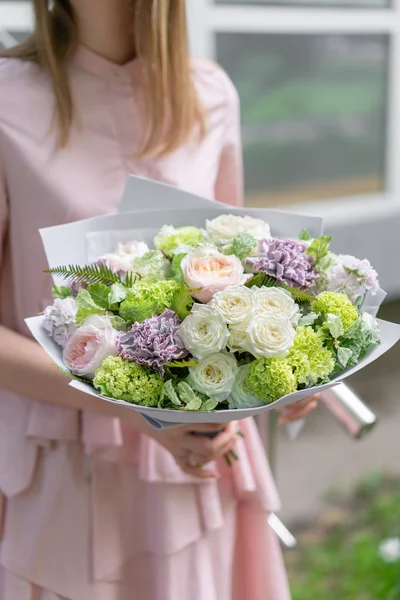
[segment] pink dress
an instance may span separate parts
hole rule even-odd
[[[222,459],[217,465],[221,475],[219,482],[202,482],[184,474],[166,451],[153,441],[116,420],[81,414],[73,410],[33,401],[0,390],[0,581],[0,600],[288,600],[290,596],[278,541],[266,522],[268,513],[279,509],[279,502],[260,440],[252,420],[240,423],[245,438],[239,445],[240,461],[229,470]],[[189,143],[165,159],[144,162],[134,161],[140,130],[141,99],[140,72],[137,61],[120,68],[80,47],[69,68],[76,112],[69,148],[58,150],[52,125],[53,97],[48,76],[35,65],[11,60],[0,60],[0,323],[27,336],[24,318],[39,313],[50,301],[50,279],[41,272],[47,266],[37,229],[116,210],[129,172],[168,182],[194,193],[231,204],[242,203],[238,99],[231,82],[220,69],[207,63],[193,62],[195,83],[208,113],[208,134],[199,147]]]

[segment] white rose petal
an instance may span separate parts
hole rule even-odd
[[[228,244],[241,234],[245,232],[245,230],[242,217],[229,214],[224,214],[210,221],[206,221],[206,229],[209,237],[216,245],[224,245]]]
[[[285,290],[277,288],[272,288],[263,287],[259,288],[253,288],[255,296],[256,311],[262,313],[269,313],[280,314],[290,319],[293,325],[297,325],[301,316],[300,311],[298,306],[291,296],[290,293]]]
[[[148,252],[149,252],[149,248],[145,242],[139,241],[132,241],[125,244],[119,244],[115,253],[116,254],[124,258],[127,258],[132,261],[136,258],[140,258],[141,257]]]
[[[295,331],[289,319],[278,314],[272,313],[261,313],[252,318],[247,329],[247,336],[245,344],[245,349],[257,358],[266,357],[266,358],[283,357],[287,355],[294,342],[295,335]]]
[[[103,255],[99,259],[99,261],[104,262],[108,268],[112,270],[113,272],[117,272],[121,271],[126,272],[130,271],[132,269],[132,265],[133,259],[130,258],[129,255],[121,256],[116,253],[111,253]]]
[[[251,319],[249,319],[237,325],[233,325],[229,326],[229,336],[227,344],[228,347],[231,352],[246,352],[247,330]]]
[[[261,219],[257,219],[249,216],[243,216],[242,221],[244,227],[244,231],[249,234],[253,237],[258,241],[270,238],[271,236],[271,232],[269,224]]]
[[[240,367],[236,376],[234,386],[230,397],[229,398],[229,407],[232,409],[241,409],[258,407],[265,404],[262,400],[245,389],[244,384],[251,364],[248,364]]]
[[[228,287],[221,291],[215,294],[210,304],[218,310],[223,316],[226,322],[231,325],[237,325],[244,322],[254,312],[255,306],[255,296],[252,290],[243,286],[236,285]]]
[[[197,359],[200,360],[211,354],[218,352],[226,347],[229,334],[224,318],[217,310],[207,305],[194,305],[191,313],[183,322],[178,331],[178,334],[187,350]]]
[[[210,397],[223,401],[229,397],[232,391],[238,370],[237,362],[235,358],[227,353],[218,353],[209,356],[202,360],[198,366],[189,368],[190,372],[188,380],[193,389]]]

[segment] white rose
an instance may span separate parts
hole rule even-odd
[[[149,248],[145,242],[139,241],[132,241],[125,244],[119,243],[115,253],[123,258],[125,257],[132,261],[136,258],[140,258],[141,257],[148,252],[149,252]]]
[[[207,305],[194,305],[191,313],[183,322],[178,330],[178,334],[182,341],[185,347],[197,360],[201,360],[207,356],[218,352],[226,347],[229,334],[227,326],[223,317],[218,311]]]
[[[231,352],[246,352],[247,330],[251,319],[249,319],[237,325],[229,326],[229,336],[227,346]]]
[[[226,353],[218,353],[209,356],[202,360],[198,366],[189,368],[190,372],[188,380],[193,389],[209,397],[216,398],[220,401],[226,400],[231,394],[238,371],[237,361],[233,356]]]
[[[244,385],[251,364],[248,364],[240,367],[236,376],[234,386],[230,397],[229,398],[229,408],[234,409],[241,409],[258,407],[265,404],[262,400],[250,392],[246,390]]]
[[[97,261],[103,263],[111,270],[116,273],[121,272],[129,272],[132,268],[132,264],[133,260],[130,259],[129,256],[121,256],[116,253],[111,253],[101,256]]]
[[[275,313],[289,318],[293,325],[297,325],[301,316],[299,308],[288,291],[277,288],[272,288],[263,287],[259,288],[253,288],[255,297],[256,311],[260,313]]]
[[[206,230],[209,237],[215,244],[223,246],[230,243],[241,234],[245,232],[243,221],[242,217],[229,214],[224,214],[210,221],[206,220]]]
[[[247,319],[253,313],[255,306],[255,299],[254,292],[245,286],[235,285],[226,288],[223,290],[215,294],[210,304],[218,310],[222,315],[227,323],[231,325],[238,325]]]
[[[269,224],[261,219],[257,219],[249,216],[243,216],[242,220],[245,232],[249,234],[253,237],[258,241],[270,238],[271,236],[271,232]]]
[[[208,236],[214,243],[220,246],[224,246],[229,244],[237,237],[242,234],[247,233],[254,237],[258,241],[272,237],[269,224],[260,219],[256,219],[252,217],[248,216],[241,217],[230,214],[224,214],[210,221],[206,221],[206,228]]]
[[[294,342],[295,331],[289,319],[278,314],[272,313],[261,313],[252,318],[247,329],[247,336],[245,344],[245,349],[257,358],[266,357],[266,358],[283,357],[287,355]]]

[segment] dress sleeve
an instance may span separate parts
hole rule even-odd
[[[1,163],[0,161],[0,269],[2,264],[2,258],[6,236],[6,232],[8,224],[8,201],[4,176]]]
[[[238,93],[232,82],[224,72],[220,72],[224,80],[224,87],[226,91],[226,110],[224,136],[219,168],[215,188],[215,199],[226,204],[236,206],[242,206],[244,202],[243,183],[243,162],[241,136],[240,111],[240,103]]]

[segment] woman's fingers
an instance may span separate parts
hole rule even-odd
[[[282,414],[279,419],[279,423],[284,423],[296,421],[305,417],[310,413],[314,411],[318,406],[318,401],[310,399],[307,403],[300,406],[294,408]]]

